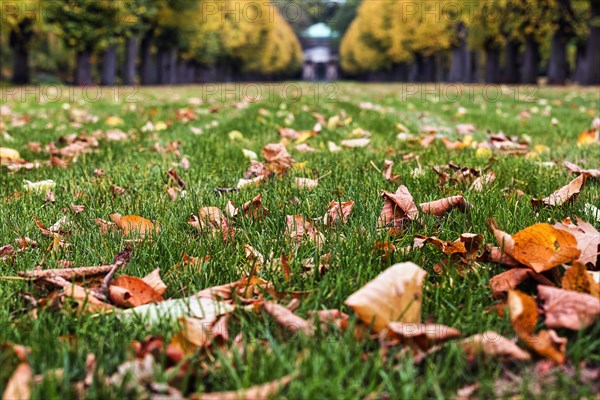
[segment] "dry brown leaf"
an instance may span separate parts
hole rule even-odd
[[[145,304],[163,301],[162,296],[155,291],[150,285],[140,278],[122,275],[112,281],[109,288],[109,296],[111,301],[119,307],[136,307]]]
[[[488,243],[485,247],[483,252],[477,259],[478,261],[483,262],[488,262],[500,264],[509,267],[514,268],[523,267],[523,264],[522,264],[510,256],[499,248]]]
[[[284,138],[286,138],[292,140],[297,140],[301,136],[300,132],[297,131],[291,128],[287,128],[283,127],[284,128],[279,128],[279,135]]]
[[[123,231],[124,236],[136,236],[145,237],[146,235],[150,236],[159,231],[158,225],[157,227],[149,220],[136,215],[124,216],[118,213],[115,213],[110,215],[111,220]]]
[[[600,301],[596,298],[587,294],[545,286],[538,286],[538,294],[540,299],[544,301],[543,308],[545,315],[545,325],[551,328],[565,328],[573,330],[578,330],[586,327],[594,323],[600,314]]]
[[[441,217],[450,212],[452,209],[457,208],[462,212],[466,212],[474,208],[463,196],[452,196],[450,197],[430,202],[420,204],[420,207],[423,212],[427,214],[433,215],[437,217]]]
[[[403,343],[414,344],[419,348],[424,351],[428,349],[435,344],[460,336],[461,332],[459,330],[444,325],[427,323],[413,323],[391,322],[388,325],[388,330],[398,336],[403,342]]]
[[[577,248],[581,251],[581,255],[577,261],[584,264],[589,264],[596,268],[600,268],[600,233],[594,227],[594,226],[578,218],[576,220],[576,225],[572,222],[570,218],[566,218],[561,222],[554,224],[555,228],[566,231],[573,235],[577,242]]]
[[[406,262],[407,263],[396,264],[387,269],[346,299],[345,304],[352,307],[362,321],[368,325],[373,325],[374,332],[378,332],[387,327],[388,323],[398,321],[408,323],[419,323],[421,319],[422,285],[426,272],[414,263]]]
[[[539,273],[553,268],[564,263],[568,263],[578,259],[581,253],[577,247],[577,243],[575,237],[568,232],[557,229],[548,224],[536,224],[525,229],[512,236],[500,230],[494,220],[487,220],[492,229],[498,243],[509,256]]]
[[[383,175],[387,182],[397,182],[399,179],[399,175],[393,174],[393,170],[394,162],[388,159],[384,160],[384,164]]]
[[[353,209],[354,205],[354,201],[341,202],[331,201],[328,206],[326,213],[323,219],[324,225],[328,226],[333,225],[338,222],[347,223],[349,216]]]
[[[77,205],[71,204],[70,209],[76,214],[78,214],[85,211],[86,210],[86,206],[84,205]]]
[[[573,202],[577,197],[585,184],[586,178],[586,174],[581,174],[567,185],[559,189],[546,198],[540,200],[538,199],[532,199],[531,202],[534,207],[543,206],[559,206],[564,204],[568,202]]]
[[[145,282],[151,287],[152,287],[157,294],[161,296],[165,294],[167,290],[167,286],[162,280],[160,276],[160,268],[156,268],[156,269],[142,279]]]
[[[564,164],[568,171],[578,174],[585,174],[595,179],[596,179],[600,180],[600,169],[584,169],[577,165],[573,163],[566,161],[565,160]]]
[[[470,187],[470,190],[477,191],[481,192],[485,188],[490,185],[495,181],[496,177],[495,173],[491,171],[484,175],[479,177],[474,180]]]
[[[188,224],[202,232],[206,232],[214,234],[221,232],[224,240],[226,240],[233,237],[234,233],[234,229],[233,227],[223,213],[216,207],[200,207],[198,217],[192,214],[188,220]]]
[[[495,276],[490,279],[490,284],[494,297],[501,297],[511,289],[515,289],[523,282],[531,278],[535,280],[539,283],[545,285],[553,286],[553,283],[545,277],[528,268],[513,268]]]
[[[519,347],[512,341],[493,331],[488,331],[481,334],[477,334],[468,338],[464,339],[459,343],[469,358],[474,358],[478,353],[482,353],[484,356],[491,357],[506,358],[517,361],[526,361],[531,359],[531,355]]]
[[[2,396],[2,400],[27,400],[31,398],[31,385],[33,381],[33,372],[30,366],[27,362],[20,362],[8,381],[5,388]]]
[[[273,172],[281,174],[288,170],[294,163],[295,161],[287,151],[284,145],[280,143],[276,144],[267,144],[262,150],[262,155],[267,161],[266,165],[269,170]]]
[[[259,194],[252,199],[252,200],[247,202],[243,204],[242,209],[245,216],[249,216],[255,220],[262,220],[266,218],[269,213],[268,209],[262,205],[262,194]]]
[[[308,335],[311,334],[312,328],[310,322],[296,315],[292,311],[285,307],[273,302],[265,301],[262,305],[262,307],[266,313],[273,317],[284,329],[292,333],[301,332]]]
[[[286,215],[286,232],[289,237],[298,242],[302,241],[302,239],[306,237],[312,240],[316,239],[320,239],[320,232],[313,226],[311,222],[300,215]]]
[[[265,400],[271,398],[278,393],[281,388],[289,384],[294,376],[290,375],[287,375],[279,379],[261,385],[257,385],[252,387],[235,391],[222,392],[204,393],[200,395],[192,395],[192,400]]]
[[[387,191],[381,192],[385,202],[378,220],[378,226],[381,227],[390,226],[402,228],[407,221],[414,220],[418,217],[419,212],[407,187],[403,185],[398,188],[395,194]]]

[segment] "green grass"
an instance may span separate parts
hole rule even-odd
[[[45,268],[55,268],[59,260],[68,259],[78,266],[107,264],[124,246],[124,238],[119,234],[102,235],[93,219],[109,219],[110,213],[133,214],[159,221],[161,229],[154,242],[134,247],[133,258],[122,273],[141,277],[158,267],[168,288],[167,298],[180,298],[205,288],[234,281],[245,271],[244,244],[250,244],[265,255],[295,252],[295,246],[284,234],[286,214],[322,217],[330,200],[354,200],[356,204],[347,224],[327,233],[323,248],[306,243],[298,248],[291,266],[295,276],[287,282],[280,273],[265,271],[260,275],[281,290],[310,290],[296,312],[302,316],[314,309],[338,308],[354,316],[342,301],[390,265],[411,260],[429,272],[424,288],[423,318],[460,329],[465,337],[492,329],[510,338],[515,336],[508,317],[497,316],[488,280],[505,268],[486,263],[462,276],[454,265],[447,266],[448,274],[437,275],[432,267],[442,259],[441,253],[429,247],[406,255],[396,254],[384,264],[372,251],[374,241],[391,240],[398,248],[411,243],[413,234],[432,235],[451,241],[464,232],[483,233],[487,242],[496,243],[484,221],[493,215],[505,231],[513,233],[538,222],[579,216],[599,227],[598,222],[585,214],[584,204],[600,204],[600,187],[590,180],[575,203],[561,208],[534,210],[528,201],[534,197],[545,197],[574,178],[561,164],[565,159],[588,168],[599,168],[600,146],[577,147],[576,138],[598,114],[599,98],[597,89],[542,89],[532,95],[534,102],[515,101],[514,90],[508,91],[497,101],[485,101],[478,86],[472,102],[465,95],[461,102],[432,101],[433,95],[403,98],[401,85],[340,84],[333,104],[316,98],[307,85],[302,86],[305,96],[296,103],[278,97],[235,109],[234,98],[193,107],[202,110],[197,120],[184,124],[174,118],[176,109],[186,107],[188,99],[205,94],[201,87],[145,88],[135,95],[137,103],[114,102],[110,97],[91,104],[76,94],[71,106],[98,116],[98,121],[72,127],[62,101],[42,103],[12,97],[6,104],[32,119],[25,126],[6,129],[14,141],[0,140],[0,145],[17,149],[25,159],[46,159],[47,154],[33,155],[26,146],[32,140],[46,144],[66,134],[108,129],[104,120],[113,114],[123,119],[122,131],[133,130],[128,142],[101,142],[98,151],[82,156],[67,169],[47,168],[10,174],[2,170],[0,245],[12,243],[16,237],[29,236],[40,245],[0,265],[0,275],[13,276],[45,260]],[[580,398],[597,396],[598,387],[578,373],[582,361],[596,367],[600,362],[600,323],[579,332],[559,332],[569,339],[568,358],[575,371],[571,376],[559,371],[544,380],[533,373],[534,363],[505,364],[495,361],[470,363],[456,344],[451,343],[418,366],[405,356],[382,358],[375,340],[357,341],[351,333],[321,333],[312,338],[285,336],[273,321],[238,310],[238,329],[244,333],[245,355],[216,354],[191,385],[196,392],[233,390],[267,382],[297,370],[297,377],[279,395],[288,398],[362,398],[374,394],[382,398],[449,398],[465,385],[479,381],[479,398],[495,397],[494,384],[509,373],[522,377],[507,388],[506,395],[553,398]],[[119,321],[115,317],[80,315],[68,307],[58,310],[40,308],[33,319],[20,293],[42,293],[30,282],[1,280],[0,285],[0,344],[7,341],[31,347],[29,360],[36,375],[58,367],[65,370],[60,382],[48,377],[34,389],[34,398],[63,398],[76,396],[69,384],[84,379],[86,353],[95,353],[101,373],[112,374],[118,365],[132,357],[130,342],[154,334],[170,338],[177,328],[170,323],[148,329],[140,323]],[[551,149],[534,160],[496,154],[490,166],[498,177],[492,186],[480,193],[455,185],[440,187],[431,166],[451,162],[472,167],[485,167],[491,161],[475,157],[475,150],[447,151],[440,142],[427,149],[396,140],[398,122],[417,132],[421,124],[452,128],[459,123],[476,124],[475,140],[482,141],[488,131],[531,136],[533,145],[545,145]],[[299,153],[290,145],[287,150],[306,168],[293,170],[289,176],[219,198],[212,192],[215,187],[234,187],[250,163],[242,155],[243,147],[259,153],[264,145],[280,141],[277,129],[291,113],[296,119],[289,125],[297,130],[313,128],[315,111],[329,117],[344,109],[352,123],[307,140],[319,152]],[[475,207],[468,215],[455,211],[441,219],[426,218],[424,224],[414,224],[403,237],[390,239],[377,229],[376,222],[383,204],[380,190],[395,191],[398,185],[387,182],[371,163],[381,168],[385,157],[396,162],[395,171],[418,203],[462,193]],[[241,230],[230,243],[200,234],[186,224],[187,217],[201,206],[225,207],[228,199],[240,205],[260,193],[270,214],[264,223],[243,219],[235,223]],[[173,140],[181,141],[180,152],[190,160],[191,169],[176,168],[188,187],[187,196],[171,202],[166,192],[167,172],[181,158],[152,150],[157,141],[164,145]],[[43,236],[33,221],[34,214],[48,227],[66,213],[73,223],[70,249],[47,252],[51,239]],[[339,142],[358,126],[373,133],[370,147],[329,154],[327,140]],[[22,190],[22,180],[56,180],[56,203],[46,203],[43,195],[27,194],[12,201],[9,196]],[[334,260],[326,274],[302,275],[301,260],[331,252]],[[85,394],[90,398],[126,396],[125,389],[103,386],[97,381]],[[202,269],[177,269],[183,254],[213,257]],[[293,176],[316,178],[330,172],[311,193],[294,187]],[[6,354],[0,356],[0,387],[2,391],[16,363]],[[148,120],[172,122],[168,130],[146,134],[139,130]],[[416,161],[401,162],[402,154],[417,153],[425,174],[413,177]],[[365,100],[383,106],[383,112],[363,110],[358,105]],[[525,197],[504,197],[504,187],[524,190]],[[112,183],[126,188],[126,196],[113,196],[110,190]],[[70,204],[85,204],[88,210],[76,215],[69,211]],[[232,130],[243,132],[244,140],[232,142],[227,135]],[[526,109],[533,115],[524,123],[518,115]],[[554,167],[539,166],[536,161],[557,161]],[[98,179],[92,171],[101,167],[107,175]],[[271,117],[259,117],[260,107],[271,111]],[[202,135],[194,135],[188,127],[203,127]],[[158,370],[156,380],[165,381],[164,369]],[[206,111],[212,103],[220,106],[216,113]],[[546,102],[551,108],[551,115],[543,115]],[[457,117],[458,107],[464,107],[467,113]],[[552,116],[559,120],[559,126],[551,125]]]

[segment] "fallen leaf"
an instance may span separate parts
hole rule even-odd
[[[566,271],[562,278],[561,284],[563,289],[577,292],[590,294],[600,300],[600,282],[595,281],[592,274],[588,272],[585,265],[578,262]]]
[[[274,396],[283,387],[289,384],[294,376],[291,375],[287,375],[279,379],[260,385],[253,386],[249,388],[243,389],[236,391],[205,393],[199,395],[193,394],[191,399],[198,400],[238,400],[242,399],[253,400],[265,400]]]
[[[548,224],[536,224],[525,229],[512,236],[498,229],[496,222],[492,219],[487,221],[492,229],[496,240],[506,253],[514,259],[540,273],[553,268],[564,263],[568,263],[578,259],[581,253],[577,246],[576,238],[568,232],[557,229]]]
[[[384,168],[382,173],[387,182],[396,182],[400,179],[399,175],[393,174],[392,169],[393,171],[394,162],[388,159],[384,160]]]
[[[303,238],[307,237],[312,240],[320,236],[320,234],[316,228],[312,225],[310,221],[305,219],[302,215],[286,215],[286,232],[289,237],[298,242],[302,241]]]
[[[436,324],[390,322],[388,325],[388,329],[400,338],[404,342],[402,343],[414,344],[420,349],[424,351],[428,349],[433,345],[461,335],[459,330],[444,325]]]
[[[33,371],[27,362],[20,362],[13,373],[10,377],[7,383],[2,396],[2,400],[27,400],[31,398],[31,385],[33,381]]]
[[[420,239],[418,243],[427,244],[433,244],[437,248],[447,255],[459,254],[463,254],[468,253],[464,243],[461,241],[454,241],[454,242],[442,240],[434,236],[432,237],[428,237],[420,235],[415,235],[415,239]]]
[[[266,159],[269,170],[273,172],[281,174],[288,170],[294,163],[295,161],[287,151],[284,145],[280,143],[275,144],[267,144],[262,150],[262,156]]]
[[[584,169],[577,165],[573,163],[566,161],[564,163],[565,166],[570,172],[578,174],[584,174],[596,179],[600,180],[600,169]]]
[[[366,138],[360,138],[356,139],[351,139],[343,140],[340,142],[342,146],[342,147],[351,148],[360,148],[368,146],[370,143],[370,139]]]
[[[326,213],[323,219],[324,225],[329,226],[333,225],[338,222],[347,223],[349,216],[353,209],[354,205],[354,201],[341,202],[331,201],[328,206]]]
[[[586,130],[581,133],[578,138],[577,141],[578,146],[588,145],[592,144],[596,144],[600,143],[600,131],[599,129],[595,129],[591,128],[593,129]]]
[[[149,220],[139,216],[133,215],[127,216],[123,216],[118,213],[114,213],[110,215],[111,220],[123,231],[124,236],[137,236],[144,237],[147,235],[151,236],[152,235],[159,230],[157,225],[155,230],[155,225]]]
[[[378,226],[381,227],[390,226],[402,228],[407,221],[414,220],[418,217],[419,212],[407,187],[403,185],[398,188],[395,194],[387,191],[382,191],[382,196],[384,199],[384,205],[378,220]]]
[[[420,207],[423,212],[427,214],[433,215],[437,217],[441,217],[450,212],[452,209],[457,208],[462,212],[466,212],[474,208],[463,196],[452,196],[450,197],[430,202],[420,204]]]
[[[151,285],[142,279],[130,276],[122,275],[112,280],[109,289],[109,295],[112,302],[120,307],[135,307],[150,303],[164,301],[161,295],[155,291]]]
[[[162,280],[160,276],[160,268],[156,268],[156,269],[142,279],[145,282],[151,287],[152,287],[157,294],[161,296],[165,294],[167,290],[167,286]]]
[[[310,322],[296,315],[292,311],[285,307],[273,302],[265,301],[262,305],[263,310],[272,317],[287,331],[294,333],[301,332],[307,335],[311,333],[312,328]]]
[[[537,273],[531,269],[527,268],[513,268],[494,276],[490,280],[490,284],[494,297],[500,297],[512,289],[516,289],[520,284],[529,279],[534,279],[539,283],[545,285],[553,286],[552,282],[542,275]]]
[[[478,353],[482,353],[484,356],[491,357],[507,358],[511,360],[520,361],[526,361],[531,359],[531,355],[519,347],[512,341],[493,331],[486,331],[486,332],[466,338],[459,342],[462,348],[469,358],[474,358]]]
[[[242,209],[245,216],[249,216],[255,220],[262,220],[266,218],[269,213],[268,209],[262,205],[262,194],[259,194],[252,199],[252,200],[247,202],[243,204]]]
[[[596,268],[600,268],[600,233],[594,227],[594,226],[576,217],[576,226],[569,217],[560,222],[554,224],[554,228],[568,232],[573,235],[577,242],[577,248],[580,250],[581,254],[577,262],[590,265]]]
[[[558,364],[564,364],[566,357],[566,338],[560,338],[553,330],[542,330],[536,334],[535,331],[539,314],[536,302],[531,296],[516,290],[510,290],[508,294],[508,306],[510,314],[511,322],[516,333],[526,345],[540,355],[551,359]]]
[[[306,189],[311,190],[317,187],[319,182],[318,179],[313,179],[297,177],[294,180],[294,182],[296,187],[302,189]]]
[[[538,286],[538,294],[540,298],[544,302],[543,307],[545,318],[545,325],[551,328],[565,328],[573,330],[577,330],[582,329],[594,323],[600,314],[600,301],[591,295],[547,286]]]
[[[543,205],[550,206],[559,206],[564,204],[568,202],[573,202],[577,197],[585,184],[586,178],[586,174],[581,174],[567,185],[559,189],[549,196],[541,200],[536,199],[532,199],[531,202],[534,207],[538,207]]]
[[[84,205],[77,205],[71,204],[70,209],[76,214],[78,214],[85,211],[86,210],[86,206]]]
[[[414,322],[420,322],[421,318],[422,285],[426,272],[414,263],[407,262],[391,266],[345,300],[345,304],[352,307],[362,321],[369,326],[373,324],[374,331],[378,332],[387,327],[388,323],[398,321],[407,323]]]
[[[23,187],[27,192],[42,193],[46,193],[46,191],[50,190],[56,187],[56,182],[52,180],[45,180],[36,182],[32,182],[28,180],[24,180]]]

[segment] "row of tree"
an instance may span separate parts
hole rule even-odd
[[[484,0],[473,2],[463,2],[440,0],[400,0],[372,1],[366,0],[359,6],[358,15],[343,38],[340,50],[342,68],[348,75],[370,79],[431,82],[436,81],[506,83],[537,83],[539,75],[545,71],[549,84],[564,84],[570,80],[581,84],[592,85],[600,84],[600,0]]]
[[[302,62],[302,50],[296,34],[270,1],[231,0],[19,0],[10,2],[10,6],[3,5],[0,41],[11,49],[13,83],[22,84],[30,82],[30,59],[52,61],[65,53],[76,60],[66,64],[73,65],[72,79],[76,85],[91,84],[98,80],[104,85],[125,84],[169,84],[215,80],[267,78],[292,75],[298,71]],[[64,50],[60,55],[56,49],[57,45]],[[94,65],[99,67],[96,74]]]

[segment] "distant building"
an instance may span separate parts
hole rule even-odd
[[[300,39],[304,53],[303,68],[303,79],[309,81],[330,81],[339,79],[339,62],[338,49],[334,46],[333,41],[339,37],[338,33],[334,31],[324,23],[317,23],[307,28],[301,35]]]

